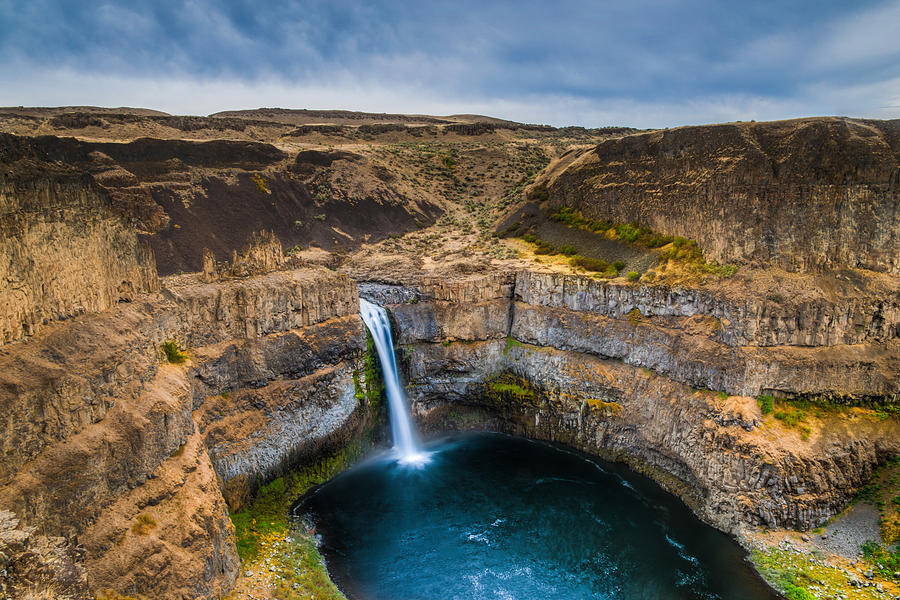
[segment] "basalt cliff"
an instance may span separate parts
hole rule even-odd
[[[276,564],[257,557],[260,548],[296,540],[250,510],[304,473],[325,475],[386,437],[375,360],[358,313],[360,295],[388,308],[414,417],[427,432],[486,428],[546,440],[631,465],[683,499],[701,518],[749,545],[760,529],[809,531],[841,512],[884,463],[900,456],[900,200],[900,126],[895,122],[824,119],[718,125],[659,131],[553,129],[468,117],[431,118],[316,111],[250,111],[202,118],[37,109],[3,115],[0,139],[0,300],[0,590],[7,597],[114,598],[120,595],[150,598],[293,597]]]

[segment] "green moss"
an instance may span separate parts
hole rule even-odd
[[[499,394],[511,394],[518,397],[525,397],[530,395],[531,391],[520,385],[513,383],[505,383],[495,382],[490,385],[491,389]]]
[[[840,569],[831,566],[811,555],[775,547],[771,547],[764,551],[754,550],[751,554],[751,559],[760,574],[788,600],[808,600],[816,598],[834,598],[840,594],[859,600],[873,600],[882,596],[874,587],[868,588],[851,587],[845,574]]]
[[[288,511],[292,503],[310,488],[328,480],[357,460],[370,446],[368,438],[364,437],[354,441],[337,454],[281,477],[260,488],[251,505],[230,514],[234,526],[238,553],[243,563],[251,562],[260,557],[260,551],[266,547],[266,566],[274,575],[271,591],[274,597],[283,600],[310,598],[337,600],[345,598],[329,578],[323,559],[319,553],[313,535],[302,530],[289,519]]]
[[[519,341],[513,338],[508,336],[506,339],[506,345],[503,351],[504,356],[508,355],[511,348],[516,347],[520,347],[523,345]]]
[[[354,369],[352,374],[353,380],[354,385],[355,397],[358,402],[363,402],[366,398],[365,392],[361,385],[359,375],[359,370]]]
[[[607,401],[595,398],[587,398],[585,401],[589,407],[607,416],[617,414],[622,411],[622,407],[619,403],[612,401]]]
[[[380,364],[372,336],[367,329],[366,336],[365,375],[365,396],[368,400],[370,407],[376,407],[381,406],[384,397],[385,387]]]
[[[314,598],[318,600],[342,600],[346,599],[331,580],[324,565],[324,561],[317,549],[315,539],[310,535],[299,535],[289,551],[283,553],[279,558],[277,569],[278,581],[272,590],[274,597],[280,600],[292,600],[304,598]]]
[[[323,483],[348,467],[360,457],[371,447],[371,436],[367,434],[354,440],[336,454],[325,458],[311,465],[303,467],[260,487],[249,505],[229,514],[235,529],[235,536],[238,553],[242,561],[254,560],[258,555],[261,543],[266,536],[287,533],[289,524],[288,511],[291,504],[313,486]]]
[[[512,401],[518,403],[524,402],[531,403],[536,403],[539,399],[538,391],[527,381],[509,373],[502,373],[486,384],[487,392],[487,396],[492,399],[504,403]]]
[[[161,350],[168,362],[174,364],[180,364],[185,362],[188,357],[186,353],[180,349],[176,340],[167,340],[161,346]]]

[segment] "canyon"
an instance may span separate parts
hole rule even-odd
[[[249,514],[274,483],[326,461],[385,442],[385,416],[373,351],[359,315],[360,297],[387,308],[413,418],[426,431],[490,430],[550,441],[631,466],[682,499],[700,518],[752,548],[763,531],[809,532],[843,511],[884,464],[900,456],[900,212],[900,124],[835,118],[706,126],[657,131],[556,129],[474,117],[426,117],[264,109],[207,117],[34,108],[0,114],[1,313],[0,318],[0,560],[0,590],[10,597],[222,598],[259,584],[260,567],[244,554],[239,514]],[[525,235],[547,236],[552,229],[568,240],[597,239],[597,244],[546,254]],[[669,240],[659,247],[626,240],[614,226],[636,222]],[[601,230],[559,222],[560,208],[610,224]],[[626,265],[609,273],[579,267],[576,257]],[[703,258],[663,253],[687,244],[694,239]],[[268,597],[289,597],[265,579]]]

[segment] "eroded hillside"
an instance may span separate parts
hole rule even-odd
[[[900,122],[835,118],[820,118],[766,123],[740,123],[680,128],[628,136],[602,143],[586,151],[570,153],[551,168],[541,182],[548,193],[548,205],[552,210],[564,206],[580,211],[586,217],[624,223],[638,222],[661,234],[695,239],[708,257],[721,263],[774,264],[792,272],[860,268],[896,274],[900,271],[900,219],[896,210],[900,199]]]

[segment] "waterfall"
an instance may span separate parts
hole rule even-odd
[[[394,447],[402,463],[422,464],[427,461],[427,455],[419,449],[416,433],[412,424],[407,405],[407,400],[399,381],[397,363],[394,351],[390,323],[385,309],[360,298],[360,314],[372,336],[382,367],[388,401]]]

